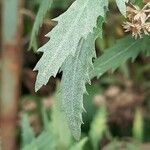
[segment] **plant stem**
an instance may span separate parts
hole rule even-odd
[[[0,149],[7,150],[16,150],[17,148],[16,132],[18,113],[18,105],[20,93],[20,84],[22,64],[22,48],[21,44],[22,28],[23,26],[22,21],[22,17],[20,14],[20,9],[22,8],[23,4],[23,0],[2,0],[2,60],[1,65],[2,63],[1,70],[1,88],[0,93],[1,91],[0,98],[0,135],[2,142],[2,148]]]

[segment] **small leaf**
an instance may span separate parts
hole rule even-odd
[[[117,5],[121,13],[125,16],[126,16],[126,10],[127,12],[126,7],[126,3],[129,1],[127,0],[116,0]]]
[[[55,146],[56,146],[54,139],[54,135],[53,135],[52,131],[48,130],[44,130],[38,137],[33,140],[30,144],[26,144],[23,148],[22,150],[55,150]]]
[[[34,141],[35,137],[35,136],[33,131],[30,125],[27,114],[23,114],[22,120],[21,123],[22,139],[22,146],[24,146],[31,143],[33,139]]]
[[[102,106],[101,106],[96,115],[91,125],[91,128],[89,134],[92,144],[94,149],[97,150],[98,148],[98,143],[102,138],[104,134],[104,133],[107,129],[107,113],[106,106],[104,105]]]
[[[44,18],[47,12],[50,8],[52,4],[53,0],[42,0],[40,4],[40,6],[35,20],[32,31],[31,36],[30,44],[29,48],[30,48],[34,47],[32,48],[37,49],[36,42],[36,36],[39,30],[39,29],[43,22],[43,18]]]
[[[142,110],[139,108],[138,108],[135,113],[135,116],[133,124],[133,134],[134,138],[140,141],[141,143],[143,139],[143,117]]]
[[[147,36],[146,36],[141,39],[136,40],[131,37],[132,36],[127,36],[118,41],[114,46],[105,50],[104,54],[97,59],[94,63],[94,72],[91,71],[91,78],[95,76],[99,77],[103,75],[106,72],[111,69],[114,70],[120,66],[130,58],[134,59],[133,60],[137,57],[139,53],[146,50],[147,49],[149,49],[149,44],[145,45],[145,42],[150,42],[150,38]]]

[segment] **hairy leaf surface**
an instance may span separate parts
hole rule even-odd
[[[58,21],[58,25],[49,33],[46,35],[51,38],[44,46],[39,49],[38,50],[38,51],[43,52],[43,56],[37,64],[34,70],[38,70],[38,73],[35,88],[36,91],[41,88],[42,85],[46,85],[48,81],[51,76],[56,76],[57,73],[60,68],[69,55],[75,56],[77,50],[78,44],[81,38],[86,38],[90,32],[92,32],[94,27],[96,27],[96,22],[99,15],[104,16],[105,12],[104,8],[108,6],[108,1],[98,0],[76,0],[65,13],[59,16],[59,17],[53,20]]]
[[[63,72],[63,75],[60,88],[61,89],[60,94],[61,92],[61,104],[62,108],[65,113],[71,131],[75,138],[79,140],[81,132],[82,117],[82,113],[84,109],[83,106],[83,94],[86,93],[86,89],[85,85],[87,81],[88,82],[90,83],[90,79],[89,72],[93,67],[92,58],[96,57],[95,50],[95,41],[98,35],[101,34],[101,30],[95,29],[94,34],[93,33],[89,34],[89,35],[86,40],[81,40],[80,42],[77,50],[75,56],[70,55],[66,62],[63,66],[62,68]],[[100,26],[102,26],[103,21],[101,19]]]

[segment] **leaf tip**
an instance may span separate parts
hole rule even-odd
[[[73,138],[74,136],[75,140],[80,141],[81,134],[79,134],[73,133]]]
[[[77,124],[73,127],[75,128],[71,127],[70,128],[71,132],[73,136],[75,139],[75,140],[79,141],[81,136],[81,125],[82,121],[81,123],[77,125]]]
[[[37,92],[42,86],[36,79],[35,88],[35,92]]]

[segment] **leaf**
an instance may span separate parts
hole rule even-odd
[[[134,120],[133,125],[133,132],[132,130],[134,139],[139,140],[137,141],[142,142],[143,138],[143,126],[144,128],[143,119],[143,114],[141,109],[139,108],[137,108],[135,112]]]
[[[94,63],[94,69],[93,73],[91,70],[91,78],[95,76],[99,77],[103,75],[106,71],[111,70],[109,69],[115,70],[122,64],[128,60],[129,58],[133,58],[131,59],[134,60],[142,50],[149,49],[149,44],[145,45],[146,42],[150,42],[150,38],[147,36],[141,39],[136,40],[129,36],[127,36],[118,41],[114,46],[105,50],[104,54],[97,59]]]
[[[101,106],[96,115],[91,125],[91,128],[89,134],[92,144],[94,149],[97,150],[98,148],[98,144],[99,142],[102,138],[104,133],[107,129],[107,113],[106,106],[104,105],[102,106]]]
[[[149,47],[150,41],[150,36],[145,36],[144,39],[143,44],[140,46],[145,50],[145,54],[148,56],[150,56],[150,45]]]
[[[83,140],[82,138],[82,140],[71,147],[70,150],[83,150],[83,148],[88,139],[86,136]]]
[[[28,120],[28,118],[27,114],[23,114],[23,115],[21,123],[22,137],[22,146],[24,146],[31,143],[32,140],[35,139],[35,136],[33,131]]]
[[[126,2],[127,4],[128,0],[116,0],[117,5],[121,13],[125,16],[126,16]]]
[[[62,109],[64,112],[66,116],[69,127],[75,139],[79,140],[81,132],[82,117],[82,113],[84,109],[83,106],[83,94],[86,93],[86,88],[85,86],[86,82],[90,82],[89,72],[93,67],[92,58],[96,57],[95,50],[95,41],[100,32],[98,29],[95,29],[94,34],[89,34],[89,35],[86,40],[81,40],[80,42],[77,50],[75,56],[70,55],[66,62],[62,67],[63,73],[62,79],[60,87],[60,102]],[[101,27],[103,22],[101,18]]]
[[[48,130],[44,130],[42,133],[29,144],[22,148],[24,149],[21,150],[55,150],[55,146],[57,145],[55,145],[54,136],[52,132],[53,131]]]
[[[55,136],[57,143],[57,144],[58,149],[61,148],[61,150],[65,149],[64,150],[68,149],[68,148],[71,144],[72,140],[72,136],[70,131],[68,127],[68,126],[64,113],[60,111],[60,107],[58,101],[60,98],[58,93],[56,91],[56,97],[52,110],[52,122],[53,132]]]
[[[37,49],[35,45],[36,45],[36,36],[39,30],[39,29],[43,22],[43,18],[44,18],[47,12],[50,8],[53,2],[53,0],[42,0],[37,14],[33,27],[31,35],[30,45],[29,48],[30,48],[34,47],[32,48]]]
[[[31,142],[24,145],[23,150],[54,150],[59,149],[64,150],[68,149],[72,141],[72,136],[69,129],[68,131],[68,128],[67,123],[63,113],[58,109],[57,100],[58,102],[58,93],[56,93],[56,97],[55,102],[52,109],[52,118],[51,123],[49,120],[47,116],[46,110],[43,107],[42,110],[42,115],[44,126],[44,128],[41,134],[33,140],[31,140]]]
[[[43,106],[41,110],[43,124],[45,130],[47,130],[49,127],[49,119],[45,108]]]
[[[48,32],[47,37],[51,37],[51,39],[43,46],[39,49],[38,48],[38,52],[43,52],[43,55],[40,60],[37,64],[34,70],[38,70],[38,73],[35,86],[35,91],[39,90],[42,86],[42,85],[46,85],[50,77],[53,76],[55,77],[58,71],[62,65],[68,58],[69,55],[75,56],[77,50],[78,44],[81,38],[86,38],[90,32],[92,32],[94,27],[96,27],[96,24],[98,16],[104,16],[105,14],[105,8],[107,8],[108,2],[107,0],[103,1],[104,0],[76,0],[65,13],[54,19],[56,21],[58,21],[58,25],[49,33]]]
[[[99,83],[95,84],[95,82],[92,86],[90,85],[86,85],[86,89],[88,94],[89,95],[85,94],[87,95],[84,95],[84,100],[83,98],[84,103],[84,107],[86,111],[86,113],[83,113],[83,118],[85,125],[86,126],[83,126],[82,130],[86,130],[88,128],[89,130],[90,126],[91,122],[92,122],[93,118],[94,117],[97,110],[97,107],[94,102],[93,104],[93,102],[92,100],[93,100],[96,94],[102,90],[101,85],[100,87]]]
[[[64,1],[60,0],[55,0],[55,1],[52,6],[52,9],[58,9],[59,8],[65,10],[67,8],[69,7],[67,6],[70,6],[70,3],[71,5],[74,0],[68,0],[70,1],[66,0],[65,1],[63,0]]]

